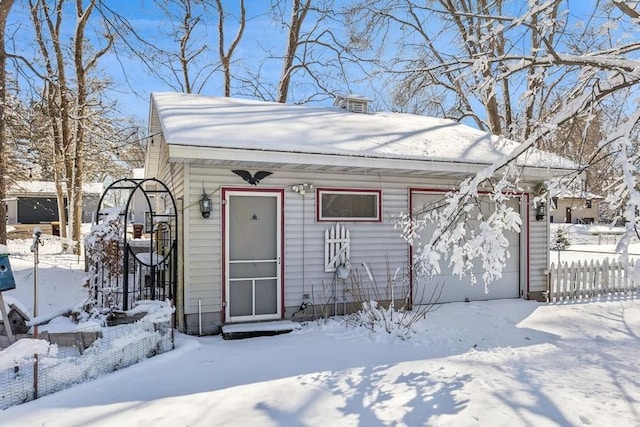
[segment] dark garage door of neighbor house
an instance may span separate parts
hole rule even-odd
[[[58,221],[58,211],[56,198],[42,197],[20,197],[17,202],[17,222],[21,224],[36,224],[42,222]]]

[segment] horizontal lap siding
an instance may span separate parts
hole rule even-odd
[[[530,272],[529,287],[529,292],[538,292],[545,291],[547,286],[545,273],[549,267],[549,253],[547,241],[549,232],[547,217],[540,221],[536,220],[536,215],[534,203],[530,201],[529,217],[530,231],[529,236],[530,240],[529,267]]]
[[[189,184],[185,200],[184,219],[189,223],[185,230],[185,258],[189,260],[185,268],[185,288],[186,314],[197,314],[200,303],[203,312],[222,312],[221,275],[221,264],[222,260],[221,237],[220,193],[219,188],[225,176],[230,171],[222,171],[210,168],[191,166],[189,168]],[[213,202],[212,212],[209,218],[203,218],[200,211],[199,201],[202,197],[203,187]]]
[[[178,327],[184,331],[184,326],[182,323],[183,315],[182,308],[184,300],[184,266],[187,264],[184,250],[185,246],[184,237],[184,222],[181,213],[184,203],[185,164],[178,164],[168,163],[168,152],[166,144],[161,144],[161,150],[159,150],[160,164],[163,166],[158,171],[156,178],[163,182],[170,191],[176,203],[178,227],[177,242],[178,246],[177,279],[178,279],[176,301],[179,323]],[[155,197],[156,211],[160,213],[164,212],[165,208],[169,208],[172,204],[170,200],[163,201],[161,197]]]
[[[304,182],[312,183],[317,187],[371,189],[382,189],[383,223],[342,223],[351,233],[351,261],[354,268],[364,273],[362,262],[368,262],[372,267],[372,271],[379,283],[384,285],[387,273],[384,255],[388,254],[391,270],[408,265],[408,246],[401,237],[400,230],[394,228],[396,216],[408,209],[407,194],[409,181],[397,177],[394,182],[381,185],[378,176],[343,175],[273,170],[274,174],[264,179],[256,188],[285,189],[285,219],[284,258],[285,306],[291,307],[301,304],[303,294],[312,294],[312,286],[317,296],[323,286],[330,287],[334,274],[324,272],[324,231],[332,226],[334,222],[320,223],[315,220],[315,191],[310,191],[304,196],[292,191],[291,186]],[[221,191],[221,187],[247,187],[241,179],[228,170],[190,165],[189,170],[189,185],[185,200],[184,218],[190,223],[184,229],[189,231],[185,238],[185,258],[189,264],[185,266],[186,314],[197,313],[199,300],[204,312],[210,311],[219,312],[223,310],[222,304]],[[213,202],[213,211],[209,219],[202,219],[197,202],[201,197],[203,185]],[[387,248],[384,252],[378,248]]]
[[[324,232],[336,222],[316,222],[315,190],[309,191],[303,196],[291,190],[294,184],[312,183],[315,187],[382,190],[382,222],[365,223],[353,222],[340,222],[351,232],[351,268],[360,272],[366,285],[369,281],[362,263],[368,262],[379,285],[384,287],[387,276],[386,254],[392,275],[398,267],[405,270],[408,265],[408,246],[401,235],[401,230],[395,227],[398,215],[408,210],[408,188],[438,187],[449,190],[454,182],[398,177],[385,177],[301,171],[273,170],[273,174],[258,184],[257,189],[284,189],[285,220],[284,255],[284,298],[286,307],[294,308],[302,303],[303,293],[312,296],[312,288],[316,295],[316,304],[321,303],[320,296],[323,286],[328,290],[332,284],[333,273],[324,272]],[[222,312],[222,307],[221,187],[248,188],[244,181],[227,169],[190,165],[188,169],[188,185],[185,196],[184,219],[189,222],[185,227],[185,286],[186,314],[196,314],[200,301],[203,312]],[[530,214],[532,255],[530,260],[531,270],[531,291],[544,286],[544,277],[540,277],[546,266],[546,222],[535,221],[535,213],[531,207]],[[209,219],[202,219],[198,203],[202,193],[203,186],[213,201],[213,210]],[[338,296],[342,302],[342,286]]]
[[[401,183],[381,185],[376,177],[342,176],[313,174],[305,182],[312,182],[316,187],[382,190],[382,222],[357,222],[339,221],[350,233],[350,260],[353,272],[360,271],[365,285],[369,285],[369,280],[362,263],[368,263],[377,282],[382,287],[386,281],[387,271],[385,256],[387,254],[391,272],[408,264],[408,246],[401,237],[399,230],[394,229],[396,217],[407,210],[407,183]],[[286,194],[286,224],[285,253],[286,267],[285,306],[296,306],[301,303],[303,294],[312,294],[316,304],[323,303],[323,291],[331,287],[335,273],[324,272],[324,239],[325,231],[333,226],[336,222],[316,222],[315,191],[307,193],[304,197],[289,190]],[[338,297],[341,302],[343,297],[343,287],[340,281]],[[302,220],[304,214],[304,234]]]
[[[184,191],[184,181],[185,177],[184,170],[184,164],[178,163],[168,163],[168,152],[166,144],[162,144],[160,149],[156,152],[159,158],[159,162],[162,166],[158,171],[156,178],[164,183],[172,193],[173,197],[177,199],[183,197]]]
[[[159,166],[160,157],[159,152],[163,146],[166,150],[166,146],[162,143],[163,139],[162,135],[159,135],[162,129],[157,113],[154,108],[152,108],[149,121],[149,132],[152,136],[148,139],[148,143],[145,162],[146,174],[152,175],[156,173],[156,170]],[[144,176],[148,178],[152,176]]]

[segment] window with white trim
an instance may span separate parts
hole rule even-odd
[[[318,188],[316,193],[317,207],[317,221],[362,221],[377,222],[381,221],[381,190],[356,190],[326,189]]]

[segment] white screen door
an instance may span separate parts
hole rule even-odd
[[[226,242],[225,246],[226,298],[226,318],[228,322],[276,319],[281,318],[281,212],[282,194],[278,191],[230,191],[225,191],[225,230]]]

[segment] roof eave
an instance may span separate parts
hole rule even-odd
[[[268,162],[301,166],[306,165],[318,165],[334,167],[362,168],[416,171],[429,172],[450,172],[454,174],[470,175],[476,173],[489,166],[489,164],[442,160],[390,158],[342,154],[326,154],[261,150],[195,146],[172,144],[168,144],[169,152],[168,162],[187,162],[191,159],[210,160],[239,161],[251,163],[263,164]],[[575,171],[569,169],[525,166],[524,172],[527,179],[545,179]]]

